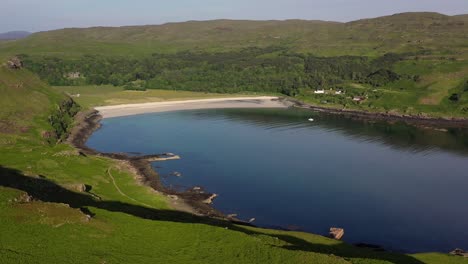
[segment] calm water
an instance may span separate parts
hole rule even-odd
[[[328,229],[333,226],[345,228],[345,241],[378,244],[388,249],[408,252],[427,251],[448,251],[457,247],[468,248],[468,135],[466,131],[452,130],[445,132],[418,129],[400,124],[368,123],[298,110],[258,109],[232,109],[228,110],[203,110],[162,113],[106,119],[102,121],[103,127],[89,139],[88,145],[98,150],[108,152],[135,152],[147,154],[171,152],[181,155],[182,160],[154,163],[164,183],[175,188],[188,188],[202,185],[207,191],[219,194],[213,206],[227,214],[235,213],[242,219],[256,218],[255,225],[296,229],[327,235]],[[170,176],[174,171],[180,172],[182,177]],[[314,117],[316,122],[307,122],[308,117]]]

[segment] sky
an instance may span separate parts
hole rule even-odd
[[[343,22],[404,12],[423,11],[437,12],[449,15],[468,14],[468,0],[168,0],[162,1],[154,0],[0,0],[0,32],[16,30],[24,30],[33,32],[71,27],[112,26],[158,24],[169,22],[179,22],[191,20],[234,19],[269,20],[300,19],[338,21]]]

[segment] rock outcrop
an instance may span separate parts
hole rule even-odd
[[[211,196],[203,201],[203,203],[208,204],[212,204],[214,199],[219,195],[216,194],[212,194]]]
[[[7,64],[7,66],[11,69],[21,69],[23,67],[23,63],[22,62],[19,58],[15,56],[8,60],[6,64]]]
[[[462,256],[463,257],[468,258],[468,252],[465,251],[461,249],[458,248],[450,252],[450,254],[458,256]]]
[[[65,184],[62,186],[71,191],[72,191],[80,193],[86,192],[87,190],[87,186],[85,184],[79,183],[75,183],[77,184]]]
[[[22,193],[19,197],[13,199],[13,202],[18,203],[29,203],[33,201],[33,197],[26,193]]]
[[[344,236],[344,229],[340,228],[331,227],[329,233],[330,237],[334,239],[339,240]]]

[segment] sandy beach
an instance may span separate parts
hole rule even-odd
[[[95,107],[95,108],[103,118],[107,118],[134,115],[148,113],[165,112],[170,111],[183,110],[204,109],[227,108],[284,108],[288,106],[285,103],[280,101],[278,97],[266,96],[262,96],[260,97],[240,97],[226,98],[204,99],[177,101],[170,101],[149,103],[131,104],[126,104],[109,106]]]

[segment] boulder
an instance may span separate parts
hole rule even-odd
[[[329,232],[329,236],[334,239],[339,240],[344,236],[344,229],[340,228],[332,227]]]
[[[182,173],[176,171],[171,173],[172,176],[181,177],[182,175]]]
[[[237,214],[228,214],[227,217],[229,219],[237,217]]]
[[[214,199],[219,195],[216,194],[212,194],[210,197],[203,201],[202,202],[206,204],[212,204]]]
[[[87,186],[84,184],[78,183],[76,184],[64,184],[64,187],[69,190],[72,191],[82,193],[87,191]]]
[[[459,248],[456,249],[450,252],[450,254],[458,256],[462,256],[463,257],[468,258],[468,252],[465,251]]]
[[[13,200],[13,202],[20,203],[28,203],[32,202],[33,198],[33,197],[26,193],[24,193],[22,194],[18,197]]]
[[[21,69],[23,67],[23,63],[22,62],[19,58],[15,56],[15,57],[12,58],[7,61],[7,66],[12,69]]]

